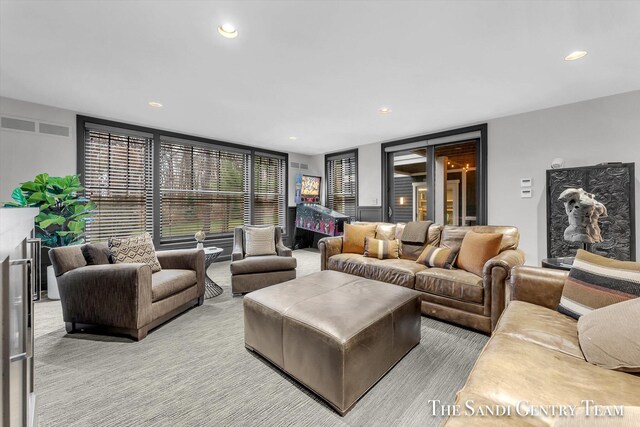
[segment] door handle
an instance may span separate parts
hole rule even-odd
[[[33,270],[34,275],[33,280],[34,285],[33,296],[33,301],[39,301],[41,298],[41,288],[42,284],[41,275],[41,253],[42,243],[40,238],[31,238],[27,240],[27,243],[33,245],[32,251],[34,263]]]
[[[32,298],[32,259],[19,259],[10,261],[10,266],[22,265],[26,265],[27,269],[27,273],[26,280],[23,281],[23,290],[24,320],[25,329],[24,333],[27,338],[29,338],[26,345],[26,352],[9,357],[11,362],[28,358],[33,357],[34,339],[33,327]]]

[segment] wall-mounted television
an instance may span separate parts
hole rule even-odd
[[[301,192],[300,194],[304,197],[319,197],[320,193],[321,177],[315,176],[303,175],[301,182]]]

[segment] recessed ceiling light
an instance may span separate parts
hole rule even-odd
[[[587,55],[587,52],[585,51],[575,51],[564,57],[565,61],[573,61],[581,58]]]
[[[158,102],[150,101],[152,102],[148,102],[148,105],[152,107],[157,108],[163,107],[163,104]]]
[[[390,108],[386,107],[382,107],[377,111],[382,114],[388,114],[392,112],[392,110]]]
[[[289,136],[289,139],[292,140],[297,140],[297,137],[295,136]]]
[[[238,36],[238,32],[232,24],[226,23],[221,25],[217,29],[219,34],[226,38],[235,38]]]

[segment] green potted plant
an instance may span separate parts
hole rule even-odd
[[[53,177],[44,173],[36,176],[34,180],[23,183],[13,191],[11,197],[14,201],[5,203],[4,207],[38,207],[40,211],[39,215],[35,218],[35,227],[36,237],[41,239],[43,248],[48,252],[49,248],[65,246],[84,243],[84,239],[86,223],[90,221],[92,211],[96,208],[96,204],[81,195],[84,189],[81,185],[78,175],[71,175],[63,177]],[[47,281],[49,297],[55,299],[59,298],[52,268],[48,266],[47,275],[41,274],[41,277],[47,277]],[[41,257],[43,262],[50,263],[48,255]]]

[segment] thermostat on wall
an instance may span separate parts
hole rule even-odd
[[[532,178],[521,178],[521,187],[531,187],[532,185]]]

